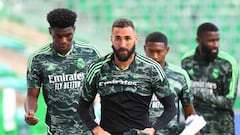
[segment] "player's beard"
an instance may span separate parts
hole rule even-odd
[[[124,62],[128,60],[131,56],[134,52],[135,54],[135,43],[134,46],[129,50],[126,48],[118,48],[120,49],[116,50],[113,45],[112,48],[116,57],[117,57],[119,61]],[[122,51],[127,51],[128,52],[127,55],[120,55],[122,54],[118,53]]]
[[[210,61],[212,61],[216,59],[218,54],[218,50],[219,51],[217,48],[217,52],[212,52],[212,50],[205,45],[203,43],[201,46],[202,51],[205,53],[205,58],[204,56],[205,60]]]

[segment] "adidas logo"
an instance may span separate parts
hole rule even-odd
[[[47,69],[47,71],[52,71],[56,69],[53,65],[49,65]]]

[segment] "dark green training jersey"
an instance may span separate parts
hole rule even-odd
[[[53,48],[52,44],[47,45],[36,52],[30,57],[28,63],[27,76],[27,80],[28,88],[42,88],[45,101],[47,106],[46,123],[48,127],[48,134],[66,135],[87,134],[91,134],[91,132],[87,131],[87,127],[83,124],[77,112],[77,107],[79,102],[80,92],[82,90],[83,82],[87,68],[93,61],[99,59],[99,53],[95,49],[84,43],[77,43],[73,42],[71,49],[65,56],[58,54]]]
[[[191,90],[194,96],[194,104],[196,112],[203,116],[207,123],[207,124],[201,131],[202,134],[209,134],[234,135],[234,114],[233,107],[236,97],[237,93],[238,77],[238,66],[236,61],[233,57],[226,53],[221,51],[218,54],[217,58],[213,61],[210,62],[203,59],[199,54],[198,47],[195,51],[193,50],[187,53],[183,58],[182,62],[182,66],[188,73],[192,82],[192,86]]]
[[[135,55],[135,59],[131,65],[127,69],[121,70],[117,68],[113,61],[113,56],[114,55],[110,54],[91,66],[86,77],[86,83],[87,89],[83,88],[82,96],[85,101],[91,102],[95,98],[96,93],[99,93],[101,97],[101,120],[100,125],[106,130],[113,134],[119,133],[127,131],[132,128],[143,129],[147,127],[152,127],[149,123],[149,114],[148,110],[150,101],[153,93],[155,93],[159,99],[171,95],[171,91],[169,89],[169,85],[164,72],[158,63],[151,59],[137,54]]]
[[[166,128],[162,129],[157,131],[157,134],[162,135],[179,135],[180,129],[180,110],[180,106],[179,102],[181,101],[182,106],[187,105],[191,105],[192,103],[193,97],[190,91],[190,79],[186,71],[181,68],[181,67],[168,63],[166,63],[166,67],[165,65],[164,71],[167,77],[170,87],[170,89],[174,95],[175,105],[177,108],[177,114],[169,123]],[[150,117],[150,121],[151,123],[155,123],[156,122],[156,118],[160,116],[162,113],[164,109],[161,103],[157,99],[155,95],[153,95],[149,108]]]

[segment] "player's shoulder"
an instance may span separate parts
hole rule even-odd
[[[219,51],[218,56],[219,60],[221,64],[221,66],[225,66],[225,63],[228,67],[229,63],[232,69],[235,74],[238,74],[239,71],[238,70],[239,67],[236,59],[231,55],[223,51]]]
[[[47,55],[51,53],[52,49],[51,44],[46,44],[48,45],[43,46],[32,53],[31,54],[29,57],[31,58],[43,55]]]
[[[76,48],[91,49],[94,48],[91,43],[89,43],[79,40],[75,40],[74,39],[73,44]]]
[[[237,63],[236,59],[231,55],[228,53],[224,51],[219,51],[218,56],[219,58],[230,62],[231,63]]]
[[[43,46],[35,51],[29,55],[28,60],[28,64],[31,64],[34,60],[38,61],[42,61],[45,60],[43,61],[47,60],[45,58],[52,54],[52,49],[51,44],[52,43],[48,44],[44,46]]]
[[[138,53],[137,54],[136,52],[135,61],[137,64],[139,68],[144,69],[147,73],[148,71],[150,72],[154,72],[161,76],[161,81],[164,77],[165,79],[165,74],[161,66],[161,65],[151,58],[146,56],[144,56]]]
[[[88,43],[83,41],[77,40],[78,41],[74,41],[74,46],[75,48],[88,53],[97,53],[98,56],[100,56],[100,54],[98,50],[90,43]]]
[[[195,53],[195,52],[194,48],[193,50],[187,51],[181,58],[182,61],[186,59],[189,59],[193,57]]]
[[[183,69],[179,66],[175,64],[171,63],[167,63],[167,67],[171,70],[176,71],[186,71]]]
[[[88,69],[88,73],[86,78],[88,78],[85,80],[92,82],[89,80],[92,80],[92,77],[96,75],[94,74],[98,74],[106,63],[109,63],[107,62],[111,61],[112,54],[110,54],[112,53],[108,54],[100,58],[96,61],[92,63]]]
[[[95,68],[100,68],[106,63],[110,61],[111,61],[112,57],[112,53],[110,53],[106,55],[101,57],[97,60],[91,64],[90,69]]]
[[[181,75],[186,76],[187,74],[186,70],[182,68],[182,67],[171,63],[167,63],[167,67],[171,72],[175,72]]]
[[[135,59],[139,62],[144,63],[144,66],[152,66],[156,67],[154,66],[161,67],[159,63],[158,63],[154,60],[153,59],[146,56],[142,55],[138,53],[136,53]]]
[[[109,53],[99,58],[95,63],[96,64],[103,64],[108,62],[112,60],[113,54],[114,53]]]

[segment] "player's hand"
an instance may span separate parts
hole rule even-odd
[[[39,119],[33,115],[36,114],[32,111],[28,111],[30,112],[26,112],[25,115],[25,122],[29,125],[36,125],[38,123]]]
[[[110,133],[106,131],[102,128],[100,126],[96,126],[98,127],[95,127],[92,131],[94,135],[112,135]]]
[[[141,130],[140,135],[154,135],[155,133],[155,129],[153,128],[146,128],[143,130]]]

